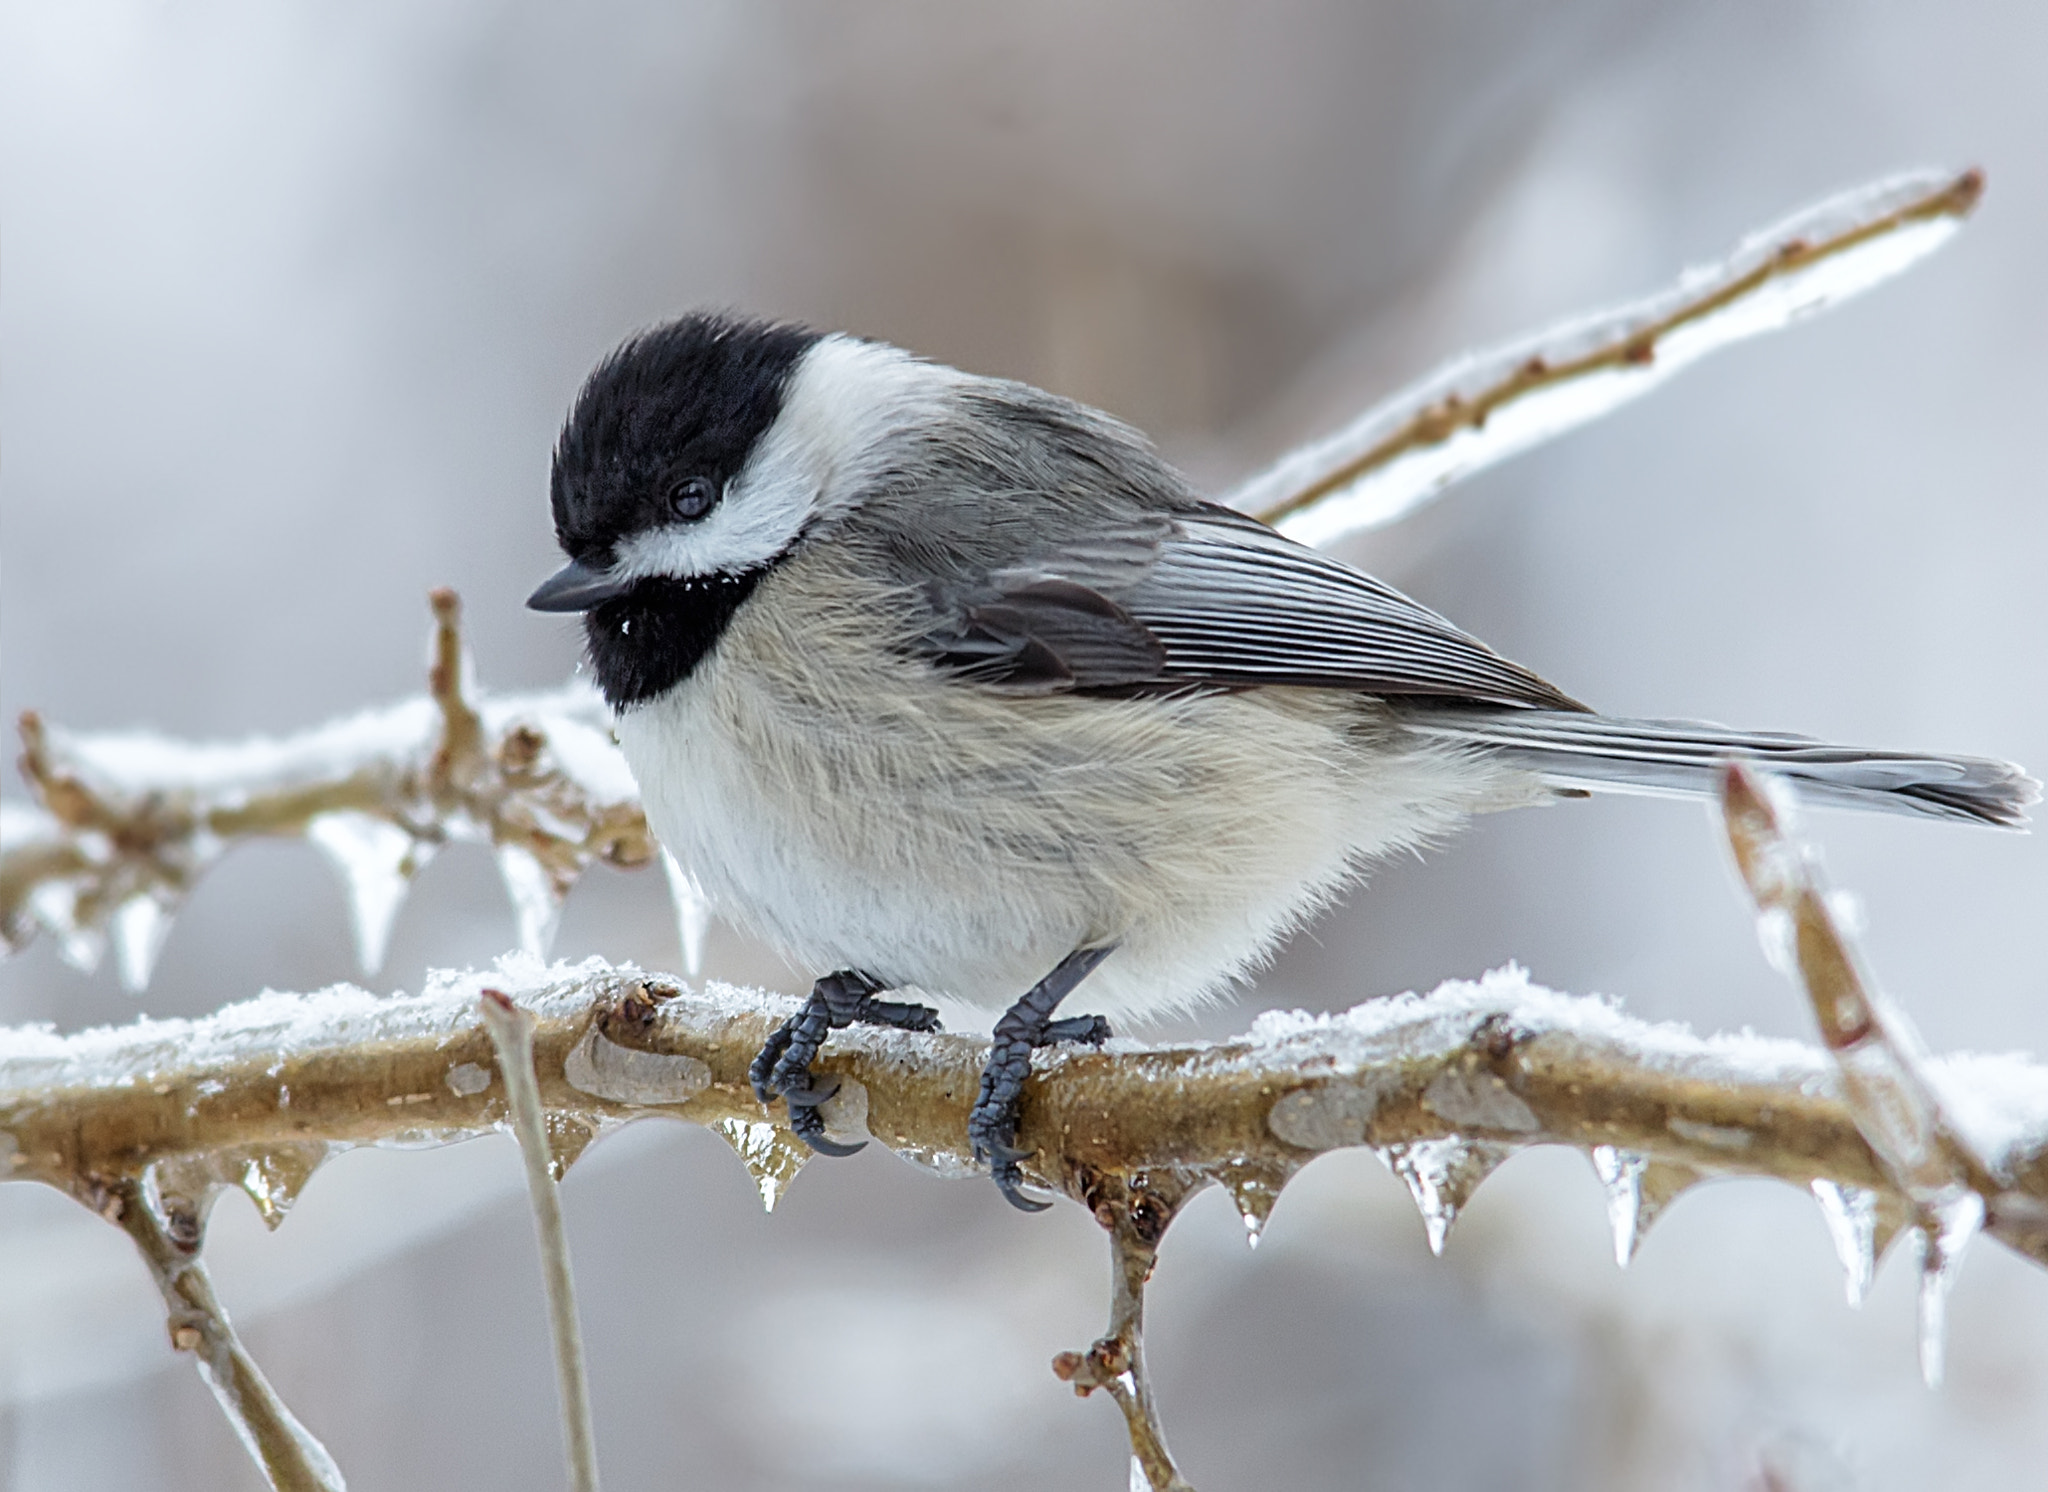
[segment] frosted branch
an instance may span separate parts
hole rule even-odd
[[[1666,291],[1455,361],[1389,397],[1335,434],[1301,448],[1243,484],[1224,500],[1305,543],[1320,544],[1399,520],[1458,480],[1610,412],[1645,393],[1705,354],[1786,325],[1851,298],[1908,268],[1949,239],[1981,197],[1984,178],[1975,170],[1956,176],[1921,174],[1888,180],[1835,197],[1743,240],[1723,262],[1687,271]]]
[[[2009,1176],[1993,1171],[1951,1112],[1910,1019],[1875,989],[1834,914],[1813,854],[1790,833],[1791,803],[1766,777],[1733,762],[1723,778],[1722,806],[1726,831],[1738,868],[1759,909],[1759,934],[1775,965],[1803,986],[1836,1069],[1844,1105],[1877,1159],[1892,1190],[1907,1204],[1922,1245],[1920,1353],[1923,1373],[1931,1386],[1942,1377],[1943,1323],[1946,1296],[1965,1249],[1993,1213],[2003,1211],[2009,1232],[2023,1230],[2037,1239],[2030,1252],[2041,1258],[2038,1236],[2045,1218],[2039,1197],[2009,1188]],[[1873,1229],[1867,1239],[1858,1218],[1875,1216],[1874,1199],[1822,1196],[1839,1245],[1847,1225],[1859,1250],[1877,1247]],[[1867,1265],[1851,1269],[1867,1283]]]
[[[1710,1176],[1768,1176],[1869,1201],[1876,1214],[1917,1204],[1858,1123],[1858,1103],[1823,1049],[1751,1036],[1698,1036],[1682,1026],[1637,1022],[1603,1001],[1552,994],[1511,969],[1331,1015],[1266,1013],[1246,1036],[1224,1043],[1044,1053],[1026,1090],[1020,1140],[1033,1181],[1088,1205],[1116,1231],[1145,1198],[1161,1230],[1185,1197],[1214,1181],[1228,1189],[1254,1234],[1290,1177],[1317,1154],[1345,1146],[1370,1146],[1407,1179],[1439,1244],[1465,1198],[1497,1161],[1533,1144],[1561,1144],[1606,1157],[1610,1199],[1625,1205],[1630,1248],[1679,1188]],[[698,989],[595,961],[570,968],[514,955],[489,973],[438,976],[423,995],[379,997],[345,985],[311,995],[270,994],[197,1020],[146,1021],[61,1036],[36,1027],[0,1031],[0,1169],[62,1188],[92,1206],[152,1168],[239,1184],[275,1219],[321,1160],[349,1146],[454,1142],[503,1126],[509,1112],[476,1003],[484,987],[501,989],[534,1015],[534,1061],[556,1164],[566,1168],[590,1139],[635,1117],[660,1113],[712,1127],[731,1142],[771,1203],[793,1177],[805,1151],[751,1096],[746,1065],[795,1001],[714,984]],[[855,1028],[836,1033],[817,1066],[842,1081],[826,1116],[837,1133],[865,1132],[905,1157],[950,1175],[972,1171],[963,1137],[986,1043],[962,1036]],[[2048,1257],[2048,1069],[2007,1056],[1930,1061],[1926,1074],[1943,1095],[1971,1094],[1970,1133],[1986,1232],[2041,1264]],[[1134,1412],[1149,1423],[1149,1406],[1132,1379]]]
[[[533,1018],[499,990],[484,990],[478,1006],[494,1046],[506,1089],[511,1123],[521,1149],[539,1245],[555,1356],[571,1492],[597,1492],[599,1481],[591,1405],[566,1235],[534,1063]]]
[[[454,592],[433,593],[435,625],[427,696],[284,738],[202,746],[143,734],[71,735],[48,727],[33,711],[21,717],[22,771],[40,807],[7,806],[0,849],[0,941],[11,952],[42,930],[58,935],[67,959],[89,970],[113,938],[124,983],[141,989],[169,919],[202,872],[236,841],[256,837],[302,837],[334,862],[347,888],[360,962],[373,973],[412,878],[449,841],[491,846],[515,905],[523,948],[544,954],[568,890],[592,862],[644,866],[655,853],[631,775],[611,738],[603,702],[585,688],[503,698],[477,697],[470,685]]]

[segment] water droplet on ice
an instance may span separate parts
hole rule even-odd
[[[264,1223],[273,1230],[279,1227],[306,1183],[330,1153],[325,1143],[309,1142],[304,1144],[282,1145],[250,1156],[244,1161],[238,1183],[255,1204]]]
[[[542,959],[547,956],[559,924],[567,890],[537,856],[520,845],[500,845],[496,852],[497,863],[516,915],[522,950]]]
[[[749,1121],[729,1118],[720,1121],[713,1127],[727,1140],[755,1180],[766,1211],[772,1211],[810,1155],[808,1148],[774,1124],[764,1121]]]
[[[685,970],[693,979],[701,974],[704,943],[711,916],[711,906],[694,877],[664,849],[662,859],[676,917]]]
[[[1862,1305],[1873,1281],[1877,1257],[1877,1195],[1869,1190],[1818,1179],[1809,1185],[1822,1211],[1837,1257],[1844,1271],[1846,1300],[1852,1308]]]
[[[543,1116],[549,1150],[549,1168],[553,1180],[559,1184],[587,1148],[600,1134],[599,1127],[579,1117],[557,1111],[549,1111]]]
[[[1235,1162],[1224,1167],[1218,1178],[1231,1197],[1246,1229],[1248,1246],[1256,1248],[1273,1209],[1292,1172],[1292,1168],[1262,1163]]]
[[[1923,1242],[1918,1311],[1918,1349],[1923,1380],[1930,1389],[1940,1387],[1945,1369],[1946,1301],[1964,1253],[1982,1226],[1984,1215],[1983,1199],[1973,1190],[1961,1190],[1928,1206],[1920,1229]]]
[[[144,892],[130,897],[119,905],[112,918],[112,934],[118,974],[124,989],[131,994],[141,994],[147,987],[156,961],[169,930],[171,915],[169,908],[152,893]]]
[[[364,975],[373,975],[382,968],[393,925],[414,878],[430,861],[438,846],[416,838],[396,824],[366,813],[339,811],[316,816],[307,826],[306,837],[325,854],[342,878],[347,896],[358,964]]]
[[[1480,1184],[1515,1150],[1512,1146],[1450,1137],[1375,1148],[1375,1154],[1407,1185],[1425,1223],[1426,1236],[1432,1253],[1440,1256],[1457,1215]]]

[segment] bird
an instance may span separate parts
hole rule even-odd
[[[752,1062],[752,1086],[816,1152],[845,1155],[818,1112],[836,1085],[811,1069],[832,1031],[858,1023],[937,1030],[936,997],[997,1016],[966,1138],[1009,1202],[1032,1211],[1015,1140],[1033,1051],[1058,1042],[1102,1043],[1119,1020],[1181,1008],[1228,990],[1379,858],[1438,842],[1475,814],[1603,791],[1710,797],[1726,758],[1752,759],[1821,804],[2003,826],[2020,826],[2039,785],[2009,762],[1835,746],[1805,737],[1601,715],[1370,574],[1202,496],[1138,431],[1102,412],[1024,383],[962,371],[874,339],[705,310],[633,334],[596,364],[572,402],[551,457],[554,534],[568,562],[528,598],[536,611],[581,614],[586,657],[656,836],[724,915],[818,975],[809,996]],[[1096,1015],[1060,1018],[1059,1006],[1084,981]]]

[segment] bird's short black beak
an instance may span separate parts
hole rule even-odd
[[[634,582],[629,578],[619,578],[591,568],[577,561],[572,561],[537,588],[527,599],[526,606],[537,611],[563,613],[584,612],[625,592]]]

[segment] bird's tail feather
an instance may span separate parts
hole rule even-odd
[[[1698,722],[1623,719],[1576,712],[1417,704],[1402,711],[1406,723],[1418,733],[1487,750],[1535,772],[1558,788],[1691,797],[1712,796],[1718,789],[1720,764],[1730,756],[1750,760],[1789,780],[1803,800],[1827,805],[2015,827],[2025,824],[2025,807],[2041,800],[2040,784],[2012,763],[1980,758],[1935,756],[1834,745],[1794,735],[1734,731]]]

